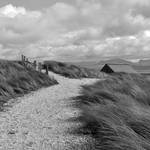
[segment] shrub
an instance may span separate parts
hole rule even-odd
[[[102,73],[100,73],[100,70],[92,69],[82,68],[78,66],[73,65],[65,63],[53,61],[46,61],[45,64],[45,68],[47,64],[48,66],[49,71],[52,71],[53,72],[69,78],[98,78],[102,77]]]
[[[0,106],[1,110],[5,102],[7,102],[9,98],[12,98],[21,94],[23,94],[33,91],[42,87],[46,87],[51,86],[58,83],[54,78],[51,78],[45,74],[35,71],[35,70],[24,67],[20,62],[9,61],[1,60],[0,63]]]
[[[93,85],[84,86],[80,97],[75,98],[76,106],[80,108],[82,113],[80,117],[83,124],[84,134],[89,134],[96,139],[95,146],[93,149],[110,150],[108,149],[117,150],[150,150],[150,81],[144,77],[139,75],[125,74],[115,74],[111,76],[111,77],[104,81],[100,81]]]

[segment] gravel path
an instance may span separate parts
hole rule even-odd
[[[73,135],[66,132],[69,131],[73,128],[80,125],[79,123],[67,122],[66,120],[79,115],[79,111],[69,106],[69,101],[73,96],[78,96],[81,88],[80,86],[86,84],[90,84],[94,83],[97,79],[67,79],[58,75],[51,73],[49,74],[52,75],[57,79],[60,84],[47,88],[42,89],[38,91],[17,99],[17,102],[5,112],[0,112],[0,150],[82,150],[86,150],[91,148],[85,147],[86,143],[88,143],[89,137]]]

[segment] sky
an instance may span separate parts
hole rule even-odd
[[[0,0],[0,59],[20,59],[22,54],[32,59],[52,60],[69,61],[78,61],[95,60],[109,58],[119,58],[135,60],[138,59],[150,58],[150,0],[74,0]]]

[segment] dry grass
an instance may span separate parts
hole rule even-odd
[[[87,86],[83,86],[82,95],[76,98],[76,106],[81,109],[82,114],[79,120],[83,122],[83,129],[82,127],[83,134],[90,134],[96,139],[95,148],[93,149],[108,150],[150,150],[150,81],[145,78],[145,77],[137,75],[121,74],[114,74],[112,77],[104,81],[98,81],[95,85]]]
[[[2,60],[0,62],[0,107],[2,110],[4,103],[5,103],[9,100],[8,99],[16,97],[16,96],[24,94],[38,89],[42,87],[45,87],[53,85],[57,83],[57,81],[53,79],[42,73],[40,73],[32,69],[26,68],[18,62],[15,62]]]
[[[75,79],[80,78],[98,78],[102,77],[102,72],[101,74],[99,70],[86,68],[81,67],[67,63],[58,62],[54,61],[47,61],[46,60],[45,65],[48,65],[48,69],[53,72],[69,78],[77,78]]]

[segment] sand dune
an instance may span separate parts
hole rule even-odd
[[[88,143],[89,137],[83,136],[72,135],[68,133],[72,128],[76,126],[80,126],[80,123],[67,122],[67,120],[78,115],[80,112],[74,108],[69,105],[72,97],[78,96],[81,88],[80,86],[86,84],[90,84],[94,83],[97,79],[67,79],[51,72],[50,75],[54,76],[60,84],[47,88],[42,89],[38,91],[17,99],[17,103],[11,104],[12,106],[5,112],[0,112],[0,150],[65,150],[78,149],[76,150],[84,149],[88,149],[88,147],[84,148],[82,144],[86,145]]]

